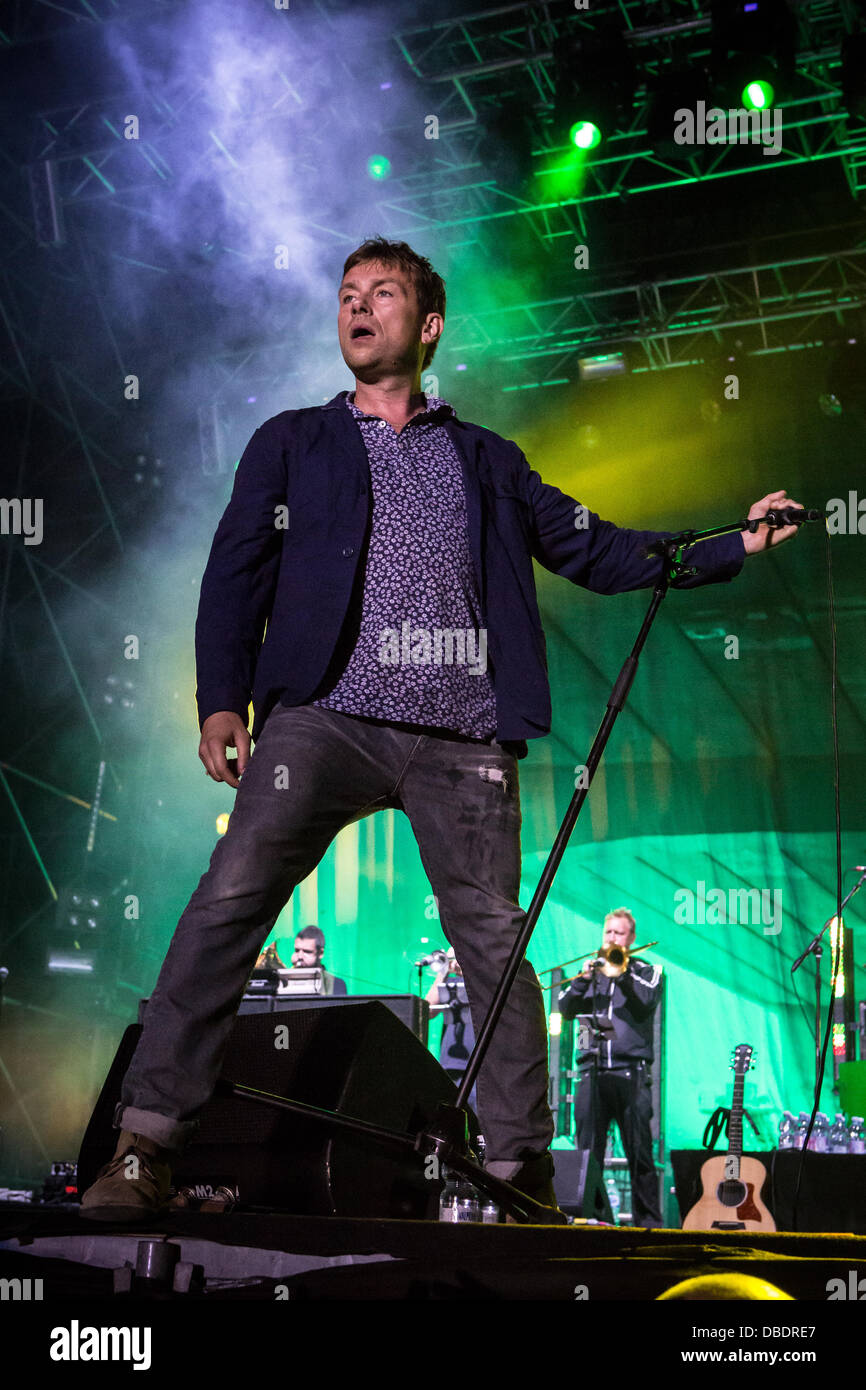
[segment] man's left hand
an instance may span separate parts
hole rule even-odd
[[[750,554],[775,548],[797,534],[799,527],[795,525],[773,527],[763,524],[758,527],[756,532],[742,531],[745,553]],[[791,507],[800,509],[803,505],[787,497],[786,491],[782,490],[767,495],[754,504],[747,515],[749,520],[765,515],[768,510]]]

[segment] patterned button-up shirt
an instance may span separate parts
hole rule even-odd
[[[312,703],[344,712],[453,731],[469,737],[491,739],[497,727],[495,696],[487,667],[487,639],[468,541],[466,505],[460,458],[442,422],[455,412],[444,399],[426,396],[427,409],[412,417],[398,434],[389,423],[358,408],[351,392],[344,398],[360,429],[368,455],[372,484],[373,506],[357,640],[345,666],[332,688]]]

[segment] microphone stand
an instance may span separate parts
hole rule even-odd
[[[663,562],[646,615],[633,645],[615,681],[607,706],[585,764],[588,776],[572,797],[474,1046],[453,1104],[439,1105],[431,1125],[414,1136],[393,1132],[360,1120],[279,1097],[223,1080],[220,1089],[252,1102],[286,1110],[323,1123],[329,1127],[349,1129],[388,1146],[418,1153],[426,1160],[433,1156],[468,1180],[520,1223],[567,1224],[567,1216],[531,1199],[508,1182],[496,1178],[478,1164],[469,1144],[467,1104],[508,996],[618,715],[624,706],[638,666],[639,657],[661,604],[673,582],[698,572],[685,563],[685,552],[700,541],[743,530],[755,532],[764,518],[746,519],[700,531],[685,530],[652,542],[645,550],[647,558],[659,556]],[[781,526],[786,522],[769,512],[767,525]]]
[[[696,542],[747,529],[756,531],[759,521],[740,520],[734,523],[698,531],[688,530],[668,536],[647,546],[647,556],[660,555],[663,564],[649,606],[631,650],[616,679],[603,717],[584,765],[587,775],[571,799],[480,1031],[465,1071],[453,1106],[440,1106],[434,1124],[418,1138],[428,1154],[433,1152],[449,1165],[466,1146],[466,1105],[503,1010],[509,992],[519,970],[536,924],[617,718],[624,706],[638,666],[639,658],[661,604],[673,581],[696,573],[685,561],[685,552]]]
[[[816,1095],[820,1077],[822,1042],[821,981],[821,962],[823,951],[821,942],[823,936],[835,918],[835,912],[824,924],[821,930],[810,942],[791,967],[792,976],[803,963],[808,955],[814,955],[816,962],[815,991],[815,1081]],[[866,880],[866,869],[843,900],[841,906],[842,912],[850,900]]]

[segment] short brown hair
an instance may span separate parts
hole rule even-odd
[[[393,242],[379,236],[364,241],[346,260],[343,269],[343,279],[352,268],[361,263],[378,262],[391,267],[398,266],[409,276],[414,286],[421,316],[425,317],[430,313],[440,314],[444,320],[446,301],[445,283],[427,258],[419,255],[407,243],[400,241]],[[426,346],[422,368],[428,367],[438,346],[438,341]]]
[[[636,932],[636,924],[634,916],[628,908],[624,907],[619,907],[607,913],[604,919],[605,926],[609,920],[614,917],[622,917],[628,920],[631,926],[631,932],[634,936]]]
[[[325,944],[325,936],[322,930],[315,924],[304,926],[304,927],[297,932],[296,940],[306,939],[314,941],[320,957],[324,954]]]

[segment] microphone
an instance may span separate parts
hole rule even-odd
[[[788,507],[769,510],[759,521],[773,527],[778,527],[790,525],[799,525],[805,522],[811,522],[823,519],[829,514],[824,510]]]
[[[443,949],[439,948],[432,953],[419,960],[414,963],[414,968],[426,967],[436,962],[444,962],[447,957],[447,952]]]

